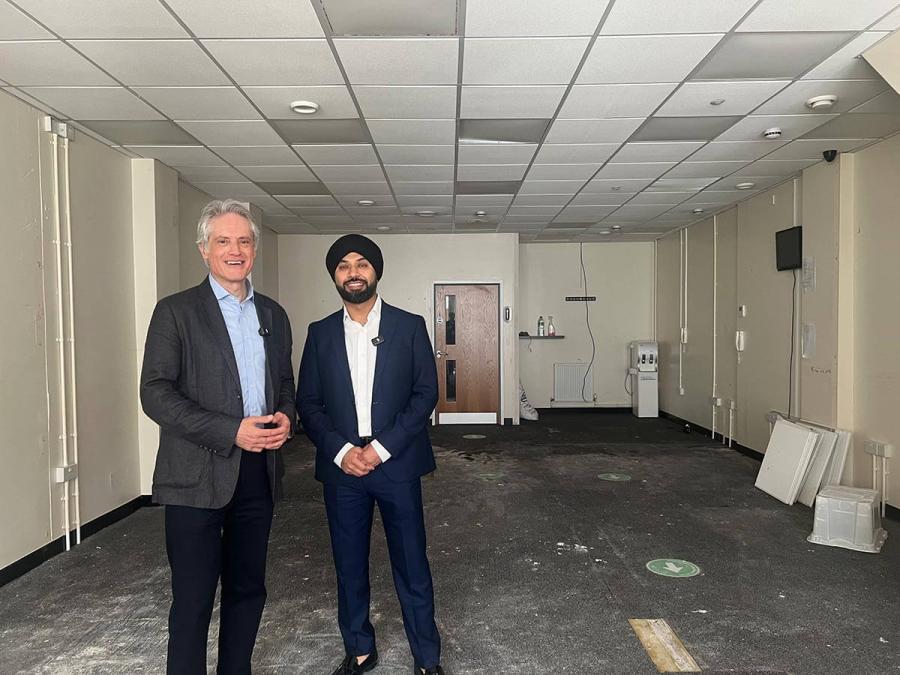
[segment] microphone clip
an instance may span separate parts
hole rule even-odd
[[[383,337],[379,335],[373,338],[372,337],[371,343],[376,347],[384,343],[385,341],[384,337]]]
[[[264,338],[269,337],[270,333],[268,329],[264,327],[260,327],[258,331],[259,335]]]

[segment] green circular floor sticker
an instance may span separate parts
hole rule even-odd
[[[622,482],[631,480],[631,476],[627,474],[617,473],[604,473],[597,476],[601,479],[607,481],[617,481]]]
[[[678,559],[657,559],[651,561],[646,564],[646,568],[655,574],[668,577],[691,577],[700,574],[700,569],[696,564],[686,561]]]

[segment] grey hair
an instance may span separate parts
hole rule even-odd
[[[258,226],[254,221],[248,208],[243,203],[230,198],[223,200],[214,200],[205,205],[201,213],[197,228],[197,238],[196,243],[204,250],[208,250],[208,244],[211,231],[211,223],[213,219],[229,213],[238,215],[246,219],[250,225],[254,247],[254,251],[258,248],[260,237],[260,231]]]

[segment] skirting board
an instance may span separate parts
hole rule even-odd
[[[25,574],[55,556],[65,551],[65,537],[60,537],[15,562],[0,570],[0,587]],[[104,528],[121,520],[143,507],[152,505],[151,497],[147,495],[142,495],[99,517],[84,524],[81,529],[82,542],[87,538]],[[74,530],[71,534],[74,542]]]

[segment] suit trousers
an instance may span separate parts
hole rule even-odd
[[[389,553],[394,584],[401,607],[404,627],[416,666],[431,667],[440,663],[440,638],[434,617],[434,599],[432,578],[426,554],[426,541],[420,479],[395,483],[377,469],[370,474],[354,481],[354,485],[328,483],[324,484],[324,495],[338,584],[338,619],[346,653],[355,656],[371,653],[375,646],[375,631],[369,619],[370,593],[369,570],[370,541],[374,507],[377,503],[383,522]]]
[[[233,497],[224,508],[212,509],[167,505],[165,512],[166,543],[172,581],[172,602],[170,611],[167,674],[172,675],[205,675],[207,671],[207,649],[208,629],[218,584],[221,577],[219,645],[217,674],[251,673],[251,658],[266,597],[265,578],[267,548],[273,512],[273,505],[266,463],[266,454],[241,451],[242,455],[239,475]]]

